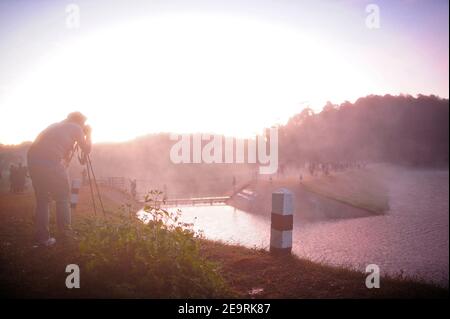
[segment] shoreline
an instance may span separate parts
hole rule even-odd
[[[378,289],[366,289],[365,284],[366,274],[351,270],[323,265],[293,256],[277,258],[260,249],[251,249],[240,246],[200,239],[199,242],[201,254],[206,258],[217,265],[218,271],[229,287],[233,298],[356,298],[448,298],[448,290],[433,285],[401,278],[381,277],[382,288]],[[37,259],[36,250],[30,249],[32,205],[34,201],[31,194],[12,196],[8,194],[0,194],[0,230],[2,271],[0,275],[3,289],[1,293],[8,297],[22,297],[39,298],[43,296],[69,298],[102,298],[109,297],[124,298],[133,297],[144,298],[153,296],[136,296],[128,291],[99,293],[94,291],[72,292],[62,289],[56,289],[57,282],[51,282],[52,272],[62,273],[52,268],[59,265],[72,255],[76,255],[77,246],[72,246],[69,251],[63,247],[48,250],[48,260],[55,260],[49,269],[42,269],[42,265],[34,265],[33,260]],[[80,223],[89,213],[89,198],[82,190],[80,204],[74,216],[74,225]],[[47,280],[44,286],[39,277],[32,276],[28,278],[14,272],[22,268],[24,273],[46,274]],[[105,202],[108,210],[119,207],[118,203],[106,198]]]

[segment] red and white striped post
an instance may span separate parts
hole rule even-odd
[[[293,194],[286,189],[281,189],[272,193],[272,202],[271,225],[270,248],[270,253],[277,255],[290,255],[292,248],[293,213]]]
[[[71,208],[74,209],[76,208],[78,202],[78,198],[79,190],[81,186],[81,180],[79,179],[73,179],[71,185],[71,199],[70,197]]]

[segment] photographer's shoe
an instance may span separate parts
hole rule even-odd
[[[51,237],[46,240],[39,241],[39,244],[42,246],[50,247],[54,245],[55,243],[56,245],[56,239],[52,237]]]

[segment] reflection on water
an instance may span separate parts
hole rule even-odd
[[[333,265],[342,265],[364,271],[366,265],[373,263],[378,264],[382,272],[393,274],[403,274],[409,276],[417,276],[429,281],[433,281],[448,287],[449,240],[448,229],[448,172],[442,173],[422,173],[409,176],[400,183],[393,184],[391,188],[391,209],[387,215],[307,224],[296,224],[294,218],[293,243],[293,252],[299,256]],[[248,247],[268,248],[270,239],[270,218],[241,211],[229,206],[215,206],[180,207],[182,214],[182,221],[195,224],[194,229],[203,231],[205,236],[210,239],[242,244]]]
[[[257,216],[234,208],[226,205],[209,205],[207,206],[181,206],[174,208],[168,208],[169,211],[181,210],[181,222],[194,223],[194,230],[198,231],[201,230],[206,238],[216,240],[237,244],[241,244],[248,247],[269,248],[269,243],[270,221],[262,216]]]
[[[181,219],[194,223],[194,230],[203,230],[205,236],[210,239],[219,240],[232,243],[237,243],[242,244],[248,247],[269,248],[269,243],[270,221],[261,216],[257,216],[234,208],[230,206],[208,206],[186,207],[181,208],[183,218]]]

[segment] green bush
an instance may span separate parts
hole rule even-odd
[[[223,297],[228,295],[228,290],[222,278],[217,272],[216,265],[210,262],[200,255],[199,246],[200,235],[194,232],[191,224],[186,224],[179,221],[180,210],[174,213],[161,209],[157,199],[161,192],[153,191],[146,198],[145,215],[138,219],[134,212],[122,210],[117,216],[105,218],[87,218],[82,225],[80,247],[81,256],[86,264],[90,279],[107,284],[105,288],[125,295],[159,298],[206,298]]]

